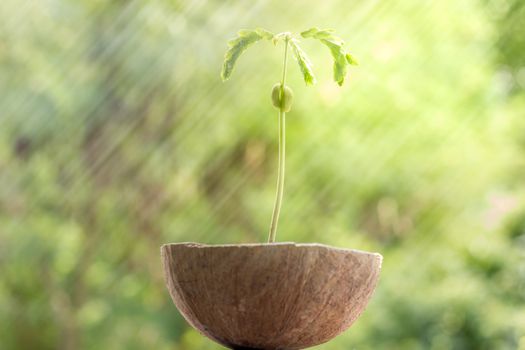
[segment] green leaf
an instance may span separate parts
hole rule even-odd
[[[328,29],[320,30],[317,28],[312,28],[300,34],[305,38],[311,38],[316,39],[328,47],[332,56],[334,61],[333,68],[333,78],[339,85],[343,85],[347,70],[347,65],[357,65],[357,62],[351,54],[345,52],[344,45],[344,41],[340,38],[334,35],[334,29]]]
[[[265,29],[262,28],[258,28],[255,30],[257,34],[258,34],[263,38],[267,40],[272,40],[274,36],[275,35],[271,32]]]
[[[304,38],[309,38],[314,36],[320,30],[316,27],[314,27],[300,33],[300,35]]]
[[[295,58],[303,75],[304,80],[307,85],[311,85],[315,84],[316,80],[312,70],[312,64],[311,62],[305,53],[300,47],[297,40],[293,39],[288,42],[291,47]]]
[[[336,31],[332,29],[324,29],[326,30],[321,30],[316,32],[313,36],[314,38],[319,39],[330,39],[332,40],[337,39],[341,41],[342,43],[342,40],[338,38],[337,38],[332,34]]]
[[[336,82],[341,86],[344,82],[347,70],[347,66],[348,62],[347,61],[346,54],[341,44],[335,41],[324,39],[319,40],[329,48],[334,61],[333,72],[333,77]]]
[[[224,57],[224,61],[221,73],[221,77],[224,81],[228,79],[231,75],[237,60],[244,51],[249,47],[260,40],[264,38],[266,39],[273,38],[273,34],[260,28],[256,30],[240,30],[238,33],[238,37],[229,41],[228,44],[229,48]]]
[[[346,54],[346,59],[349,64],[351,65],[355,65],[357,66],[359,64],[357,60],[349,53]]]

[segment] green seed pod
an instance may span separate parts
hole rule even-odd
[[[284,92],[283,101],[281,101],[281,83],[276,83],[273,87],[271,96],[273,105],[275,107],[282,110],[284,112],[290,111],[292,105],[293,99],[293,93],[291,89],[287,86],[284,87]]]

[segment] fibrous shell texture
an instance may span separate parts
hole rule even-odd
[[[327,342],[348,328],[364,310],[375,288],[381,268],[382,256],[378,254],[314,244],[277,243],[271,244],[207,245],[195,243],[180,243],[162,245],[161,252],[167,286],[175,304],[186,320],[202,334],[231,349],[244,349],[285,350],[302,349]]]

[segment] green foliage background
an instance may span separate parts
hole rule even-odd
[[[34,1],[1,0],[0,9],[0,349],[220,349],[188,327],[172,304],[164,286],[159,255],[159,245],[168,242],[240,243],[265,241],[273,202],[277,160],[277,116],[268,94],[280,77],[282,51],[263,41],[242,56],[231,80],[223,84],[219,76],[226,41],[240,28],[263,27],[273,31],[300,31],[314,26],[335,28],[361,63],[350,75],[341,89],[331,79],[331,57],[325,48],[305,40],[303,47],[312,60],[319,84],[306,88],[297,67],[290,65],[288,79],[295,92],[295,104],[287,119],[287,178],[278,236],[279,241],[315,242],[381,252],[385,259],[380,284],[365,314],[347,333],[316,349],[525,349],[525,76],[525,5],[521,0],[359,1],[337,0],[312,1],[44,0]]]

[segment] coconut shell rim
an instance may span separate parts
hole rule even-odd
[[[268,249],[284,247],[313,248],[319,248],[337,251],[346,253],[371,256],[378,258],[382,263],[383,257],[380,253],[348,248],[344,248],[336,247],[320,243],[306,243],[286,242],[264,243],[254,243],[226,244],[210,244],[194,242],[179,242],[175,243],[166,243],[161,246],[161,253],[169,247],[177,246],[194,249],[211,249],[244,248],[268,248]]]

